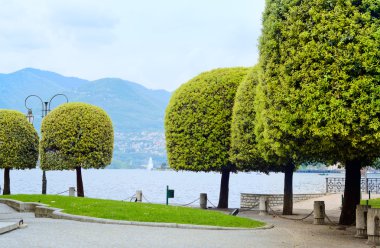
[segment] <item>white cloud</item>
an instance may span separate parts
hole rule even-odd
[[[172,90],[203,71],[218,67],[235,66],[250,66],[257,62],[257,42],[261,26],[261,12],[264,7],[264,0],[235,0],[211,0],[207,1],[193,0],[174,1],[168,0],[155,1],[151,0],[132,1],[126,0],[93,1],[87,0],[40,0],[28,1],[16,0],[12,1],[0,0],[0,55],[2,59],[0,63],[1,72],[15,71],[24,67],[35,67],[92,80],[104,77],[119,77],[140,83],[152,88],[164,88]]]

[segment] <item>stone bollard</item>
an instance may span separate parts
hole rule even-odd
[[[367,218],[367,231],[368,239],[367,244],[372,245],[376,245],[374,246],[380,245],[380,224],[379,220],[380,216],[380,209],[370,208],[368,209]]]
[[[314,224],[317,225],[322,225],[326,222],[324,222],[325,218],[325,205],[324,201],[314,201]]]
[[[75,196],[75,187],[69,187],[69,196]]]
[[[141,190],[137,190],[136,193],[136,202],[142,202],[142,191]]]
[[[267,215],[268,211],[268,207],[269,201],[267,197],[265,196],[260,196],[259,201],[259,215]]]
[[[356,210],[356,229],[357,231],[355,237],[360,238],[367,238],[367,219],[368,209],[371,207],[367,205],[357,205]]]
[[[203,209],[207,209],[207,194],[205,193],[200,193],[200,208]]]

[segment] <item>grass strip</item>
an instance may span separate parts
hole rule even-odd
[[[369,199],[368,201],[368,205],[370,205],[372,209],[373,208],[380,208],[380,198],[375,198],[377,199]],[[361,200],[360,203],[362,205],[367,205],[367,200]]]
[[[227,227],[252,228],[261,227],[266,223],[242,217],[227,215],[221,212],[198,209],[188,207],[170,206],[155,204],[128,202],[113,200],[74,197],[54,195],[32,195],[20,194],[18,195],[12,195],[0,196],[2,198],[12,199],[24,202],[37,202],[45,204],[55,208],[63,209],[63,212],[69,214],[93,217],[117,220],[135,221],[144,222],[155,222],[183,224],[204,225]]]

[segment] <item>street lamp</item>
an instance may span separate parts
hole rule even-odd
[[[25,102],[25,106],[28,111],[26,117],[29,123],[33,124],[34,118],[33,114],[32,109],[27,106],[27,102],[29,98],[33,97],[38,98],[41,102],[42,109],[41,107],[42,114],[41,117],[43,118],[50,112],[51,108],[51,103],[54,98],[58,96],[63,96],[66,100],[66,104],[68,101],[68,99],[66,95],[62,94],[57,94],[52,97],[51,97],[49,101],[43,101],[39,96],[35,95],[30,95],[26,97]],[[45,170],[43,170],[42,181],[42,194],[46,194],[47,183],[46,174]]]

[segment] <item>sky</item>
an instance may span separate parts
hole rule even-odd
[[[120,0],[97,1],[91,0],[35,0],[31,1],[19,0],[0,0],[0,73],[9,73],[28,67],[51,71],[67,76],[72,76],[92,80],[108,77],[120,78],[141,84],[148,88],[173,91],[181,85],[202,72],[217,68],[239,66],[253,66],[258,60],[258,41],[261,31],[261,16],[266,0],[142,0],[138,1]]]

